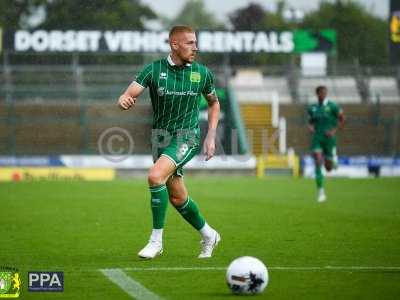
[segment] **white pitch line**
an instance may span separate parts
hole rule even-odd
[[[284,266],[274,266],[270,267],[266,267],[270,270],[296,271],[328,270],[351,271],[363,270],[380,271],[388,271],[392,270],[395,271],[400,270],[400,266],[338,266],[325,266],[317,267],[319,266],[311,267],[306,267]],[[227,269],[227,267],[127,267],[122,269],[126,271],[222,271]]]
[[[400,267],[376,266],[333,266],[313,267],[280,267],[276,266],[278,267],[271,267],[268,269],[277,270],[307,270],[341,270],[346,271],[367,270],[375,270],[379,271],[384,270],[400,270]]]
[[[98,270],[105,275],[110,280],[132,297],[139,300],[163,300],[159,296],[147,289],[131,277],[126,274],[123,270],[128,271],[225,271],[227,267],[127,267],[123,268],[103,269]],[[348,271],[400,271],[400,266],[322,266],[306,267],[284,266],[273,266],[267,268],[270,270],[293,271],[325,271],[327,270]]]
[[[226,267],[149,267],[145,268],[135,267],[125,267],[127,268],[122,268],[123,270],[130,271],[218,271],[225,270],[228,268]]]
[[[99,271],[104,274],[107,278],[118,286],[129,295],[134,298],[138,300],[161,300],[162,298],[152,292],[133,279],[125,273],[120,269],[100,269]]]

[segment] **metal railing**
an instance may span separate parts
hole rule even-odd
[[[72,60],[71,64],[14,64],[5,59],[0,67],[0,101],[26,100],[35,101],[73,101],[108,100],[114,98],[132,81],[139,70],[144,65],[134,64],[106,64],[102,65],[80,64],[78,60]],[[294,102],[308,102],[310,98],[314,96],[314,90],[316,84],[326,84],[334,94],[333,97],[339,100],[343,98],[355,98],[354,101],[366,103],[378,101],[400,102],[400,68],[389,66],[361,66],[357,64],[352,65],[340,66],[329,64],[324,76],[311,77],[302,75],[300,68],[293,64],[275,66],[271,65],[229,65],[229,61],[222,61],[220,65],[209,65],[216,76],[219,86],[227,86],[230,78],[234,77],[240,69],[252,67],[259,70],[265,78],[281,79],[289,98]],[[146,62],[149,59],[141,59]]]

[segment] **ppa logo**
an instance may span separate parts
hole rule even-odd
[[[63,272],[46,272],[38,271],[36,272],[28,272],[28,291],[35,292],[63,292],[64,288],[64,276]]]

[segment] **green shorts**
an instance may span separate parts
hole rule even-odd
[[[183,166],[187,163],[196,155],[200,153],[200,131],[196,130],[186,131],[172,135],[166,132],[158,130],[155,134],[153,130],[152,148],[153,156],[153,160],[155,163],[160,156],[166,156],[175,164],[176,168],[174,175],[179,176],[183,176]]]
[[[312,137],[311,150],[313,153],[318,152],[322,152],[326,160],[335,160],[337,156],[336,147],[336,138],[334,137],[330,137],[319,135],[315,135]]]

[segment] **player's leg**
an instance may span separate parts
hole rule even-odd
[[[336,147],[336,142],[335,138],[331,138],[327,140],[324,150],[324,154],[325,162],[324,160],[326,170],[329,171],[330,171],[337,168],[337,160],[338,162]]]
[[[336,143],[334,138],[327,138],[322,145],[323,147],[323,152],[324,164],[326,171],[330,172],[332,169],[337,168],[337,160],[336,147]],[[319,193],[321,194],[318,197],[318,201],[321,202],[325,201],[327,198],[324,191]]]
[[[329,172],[333,169],[333,164],[334,166],[332,159],[328,158],[326,158],[324,162],[325,169]]]
[[[167,180],[175,170],[175,164],[167,157],[161,156],[155,163],[149,171],[148,178],[149,188],[151,195],[151,206],[153,221],[153,228],[149,242],[138,254],[141,258],[153,258],[162,253],[162,237],[169,197],[166,185]]]
[[[204,218],[201,214],[197,205],[194,200],[189,197],[182,177],[177,175],[173,175],[175,176],[171,176],[167,182],[169,197],[171,203],[188,223],[192,225],[196,230],[201,230],[204,226],[206,222]]]
[[[322,202],[326,200],[326,197],[324,187],[324,176],[322,170],[323,162],[323,158],[322,151],[315,151],[313,154],[314,159],[315,163],[315,179],[318,191],[318,199],[317,197],[318,202]]]
[[[318,198],[317,198],[319,202],[322,202],[326,200],[326,197],[324,189],[324,176],[322,170],[323,162],[323,158],[322,151],[323,151],[321,142],[319,141],[317,137],[314,137],[312,143],[312,151],[314,160],[315,168],[315,180],[318,191]]]
[[[179,168],[177,173],[168,179],[167,184],[170,201],[173,205],[186,221],[190,224],[197,230],[198,230],[202,237],[202,250],[199,256],[201,258],[211,257],[213,250],[220,240],[220,236],[217,231],[209,226],[200,212],[197,204],[188,194],[180,169]]]

